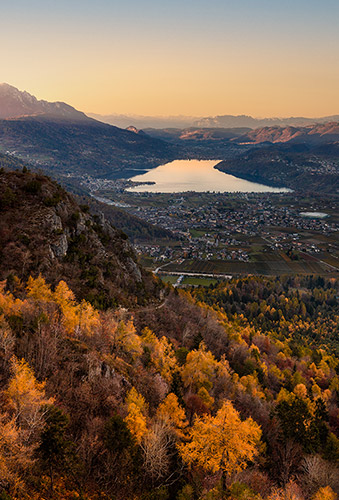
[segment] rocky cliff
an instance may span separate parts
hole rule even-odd
[[[40,273],[44,275],[50,283],[55,284],[62,279],[66,280],[79,298],[85,298],[100,308],[144,304],[150,300],[156,300],[161,286],[157,280],[138,265],[135,255],[126,235],[109,224],[103,215],[91,216],[86,205],[79,206],[73,198],[56,183],[45,176],[31,173],[24,168],[24,171],[1,172],[0,177],[0,280],[14,274],[24,281],[31,273],[34,277]]]

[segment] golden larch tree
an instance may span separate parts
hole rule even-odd
[[[190,442],[177,445],[183,461],[189,465],[196,465],[201,468],[207,473],[216,473],[221,472],[223,477],[223,484],[225,484],[227,477],[246,468],[248,461],[252,460],[258,453],[258,446],[260,441],[261,433],[260,427],[250,417],[243,422],[231,402],[225,401],[215,416],[205,415],[201,418],[197,417],[190,431]]]
[[[146,432],[147,428],[147,406],[144,397],[136,391],[136,390],[133,386],[126,398],[127,408],[127,415],[124,419],[131,433],[135,438],[139,445],[142,438]]]
[[[142,333],[142,342],[144,346],[149,349],[152,364],[155,368],[166,381],[167,383],[171,384],[173,379],[173,373],[178,367],[173,348],[168,339],[163,336],[160,340],[149,328],[145,328]]]
[[[22,428],[28,431],[31,436],[41,429],[43,422],[43,408],[47,405],[53,403],[53,399],[45,397],[45,384],[37,381],[32,370],[24,359],[18,360],[14,355],[11,360],[12,375],[6,393],[9,410],[12,414],[16,423]]]
[[[177,396],[173,393],[169,393],[159,406],[157,412],[157,416],[159,420],[166,422],[169,427],[174,431],[176,437],[180,439],[184,437],[185,433],[188,423],[184,409],[180,406],[178,400]]]

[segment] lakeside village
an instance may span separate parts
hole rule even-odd
[[[222,260],[248,262],[255,247],[262,244],[262,252],[284,252],[291,258],[298,258],[298,252],[316,255],[325,251],[336,261],[339,257],[338,232],[339,227],[336,200],[318,198],[310,202],[307,198],[303,199],[300,193],[196,193],[192,192],[171,194],[127,192],[126,189],[136,184],[129,180],[94,179],[88,176],[82,182],[95,198],[124,209],[131,214],[171,232],[177,242],[135,242],[135,248],[138,253],[151,258],[156,263],[166,262],[178,259]]]

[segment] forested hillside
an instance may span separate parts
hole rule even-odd
[[[338,397],[339,393],[338,360],[324,345],[320,348],[278,338],[275,333],[257,330],[234,312],[231,319],[221,310],[215,311],[184,293],[170,295],[162,307],[135,311],[135,319],[126,311],[97,311],[87,301],[77,302],[64,280],[52,289],[41,276],[25,283],[16,278],[3,282],[0,297],[0,347],[1,351],[0,384],[2,406],[0,424],[0,457],[2,498],[53,498],[218,499],[226,496],[236,499],[334,498],[338,491],[339,429]]]
[[[330,194],[336,196],[338,192],[338,159],[339,153],[338,142],[330,142],[314,146],[301,143],[282,143],[268,145],[264,143],[258,148],[253,148],[241,156],[228,159],[218,164],[217,168],[223,172],[253,181],[274,186],[282,186],[303,192]]]
[[[310,277],[282,277],[274,279],[255,277],[236,279],[207,288],[200,288],[194,291],[194,297],[218,309],[220,308],[227,313],[229,317],[234,318],[241,316],[254,327],[266,332],[270,332],[283,340],[289,340],[297,346],[310,344],[320,347],[331,347],[338,355],[339,351],[339,285],[336,279],[326,280],[322,277],[311,276]]]
[[[52,117],[30,117],[0,120],[0,149],[41,167],[55,176],[68,175],[70,180],[88,174],[98,178],[126,177],[138,169],[142,171],[170,160],[176,158],[176,148],[166,142],[152,138],[144,134],[139,134],[90,119],[82,121],[75,121]]]

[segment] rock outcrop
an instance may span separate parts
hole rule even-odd
[[[79,298],[86,298],[98,307],[130,306],[158,299],[161,287],[159,281],[139,266],[134,251],[125,234],[113,227],[102,215],[91,216],[87,206],[79,206],[73,198],[56,183],[42,175],[16,171],[0,173],[0,243],[0,279],[5,279],[11,274],[16,275],[19,279],[26,280],[30,274],[35,275],[42,274],[53,284],[64,278]]]

